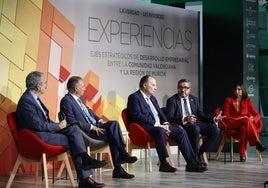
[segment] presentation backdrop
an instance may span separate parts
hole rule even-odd
[[[134,0],[89,0],[35,0],[20,0],[16,1],[0,0],[0,136],[0,174],[8,174],[13,167],[17,156],[17,150],[6,121],[7,114],[16,110],[16,106],[20,97],[25,90],[25,78],[29,72],[36,70],[44,72],[46,76],[47,86],[45,94],[40,97],[49,110],[51,119],[57,121],[60,100],[66,93],[66,83],[70,75],[80,75],[84,80],[86,88],[84,98],[86,102],[101,118],[118,120],[123,131],[124,127],[121,116],[121,110],[125,108],[128,95],[136,90],[141,77],[146,74],[151,74],[157,79],[158,87],[156,94],[160,105],[164,106],[167,98],[176,92],[176,84],[179,79],[185,77],[191,80],[193,85],[193,93],[197,95],[198,75],[198,42],[198,13],[193,11],[170,7],[138,2]],[[31,171],[36,168],[34,163],[21,166],[21,170]]]
[[[176,92],[176,85],[178,80],[182,78],[189,78],[192,82],[192,92],[197,96],[199,49],[198,12],[147,3],[143,3],[133,0],[67,0],[63,1],[59,0],[51,0],[50,2],[74,25],[75,29],[73,59],[71,75],[78,75],[84,77],[90,71],[99,78],[99,84],[98,91],[92,100],[97,101],[101,95],[107,97],[108,100],[112,100],[116,94],[126,100],[129,94],[135,91],[138,87],[138,83],[141,77],[147,74],[154,76],[157,80],[157,88],[156,96],[161,106],[165,105],[166,98]]]

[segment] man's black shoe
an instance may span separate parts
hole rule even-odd
[[[116,168],[113,170],[113,174],[112,176],[113,178],[117,178],[130,179],[136,177],[132,174],[130,174],[125,171],[121,166],[120,168]]]
[[[126,152],[127,153],[120,154],[118,160],[118,161],[120,164],[127,163],[133,163],[137,161],[137,157],[133,156],[131,156]]]
[[[185,171],[190,172],[203,172],[207,170],[208,170],[208,168],[204,166],[201,165],[197,160],[193,159],[193,160],[187,163]]]
[[[159,169],[160,172],[176,172],[177,169],[173,167],[167,162],[163,164],[161,162]]]
[[[200,164],[205,167],[207,167],[207,164],[204,160],[203,155],[199,155],[197,159],[199,163]]]
[[[268,148],[264,146],[259,142],[256,144],[256,149],[260,152],[262,152]]]
[[[87,170],[91,169],[100,168],[106,165],[108,163],[104,160],[100,161],[92,158],[90,157],[86,158],[88,159],[82,161],[82,168],[83,170]]]
[[[82,188],[100,188],[105,186],[105,184],[103,183],[99,183],[95,182],[92,178],[87,178],[79,181],[79,186],[77,187]]]

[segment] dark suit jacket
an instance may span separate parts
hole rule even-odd
[[[78,121],[79,121],[84,132],[90,134],[91,125],[88,123],[81,108],[75,99],[74,99],[72,95],[68,93],[62,98],[60,104],[60,108],[61,112],[65,113],[66,117],[66,120],[68,124]],[[94,119],[95,119],[97,123],[100,119],[92,110],[87,107],[88,111]]]
[[[183,125],[182,118],[183,114],[182,113],[182,109],[181,102],[180,98],[178,94],[175,94],[167,100],[166,109],[166,114],[169,121],[171,123]],[[192,95],[190,95],[188,96],[192,113],[196,116],[198,121],[200,121],[210,123],[214,123],[213,120],[213,116],[208,116],[201,111],[199,107],[199,105],[198,98]]]
[[[41,134],[41,132],[45,132],[50,133],[54,131],[60,130],[60,129],[59,125],[53,122],[49,119],[49,112],[47,108],[41,103],[43,108],[47,113],[47,118],[44,114],[42,110],[38,104],[33,97],[29,90],[26,90],[21,97],[18,103],[16,112],[18,119],[20,128],[25,128],[30,130],[34,132],[40,136],[42,138],[40,139],[45,138],[45,134]]]
[[[24,128],[28,129],[32,131],[36,134],[45,142],[54,145],[62,145],[63,147],[70,148],[70,153],[75,166],[76,166],[76,170],[78,178],[81,179],[88,178],[92,171],[86,171],[82,170],[81,165],[81,159],[78,154],[86,152],[86,150],[83,139],[81,133],[77,127],[71,126],[70,129],[67,129],[63,132],[59,134],[52,133],[55,131],[60,130],[60,126],[49,119],[47,119],[40,107],[31,94],[30,91],[26,91],[19,100],[17,108],[17,115],[19,122],[20,128]],[[42,104],[44,110],[47,111],[47,117],[48,115],[48,109]]]
[[[144,130],[150,131],[150,129],[154,127],[155,121],[153,114],[151,111],[149,106],[144,98],[140,90],[132,94],[128,97],[127,109],[127,113],[128,119],[130,122],[135,122],[139,124],[143,127],[146,129]],[[158,112],[159,118],[160,118],[160,122],[161,124],[168,121],[165,115],[160,108],[156,99],[154,96],[151,96],[150,98],[154,106]]]

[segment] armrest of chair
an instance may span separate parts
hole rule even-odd
[[[51,145],[46,143],[39,138],[36,134],[31,131],[27,129],[21,129],[19,132],[18,145],[18,149],[20,154],[25,157],[35,159],[41,158],[42,154],[42,153],[46,153],[47,158],[53,157],[63,153],[68,150],[66,149],[65,149],[61,146]]]

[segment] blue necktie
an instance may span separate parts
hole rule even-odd
[[[160,120],[156,110],[154,106],[149,97],[146,97],[147,104],[148,104],[153,114],[154,118],[157,124],[158,122],[160,125]]]
[[[84,104],[83,103],[81,99],[79,98],[78,97],[78,101],[82,110],[84,115],[86,118],[89,124],[90,123],[94,125],[96,125],[96,119],[95,121],[94,117],[92,117],[88,111],[88,110]]]
[[[183,99],[184,101],[184,108],[186,116],[189,116],[190,114],[187,103],[187,99]]]

